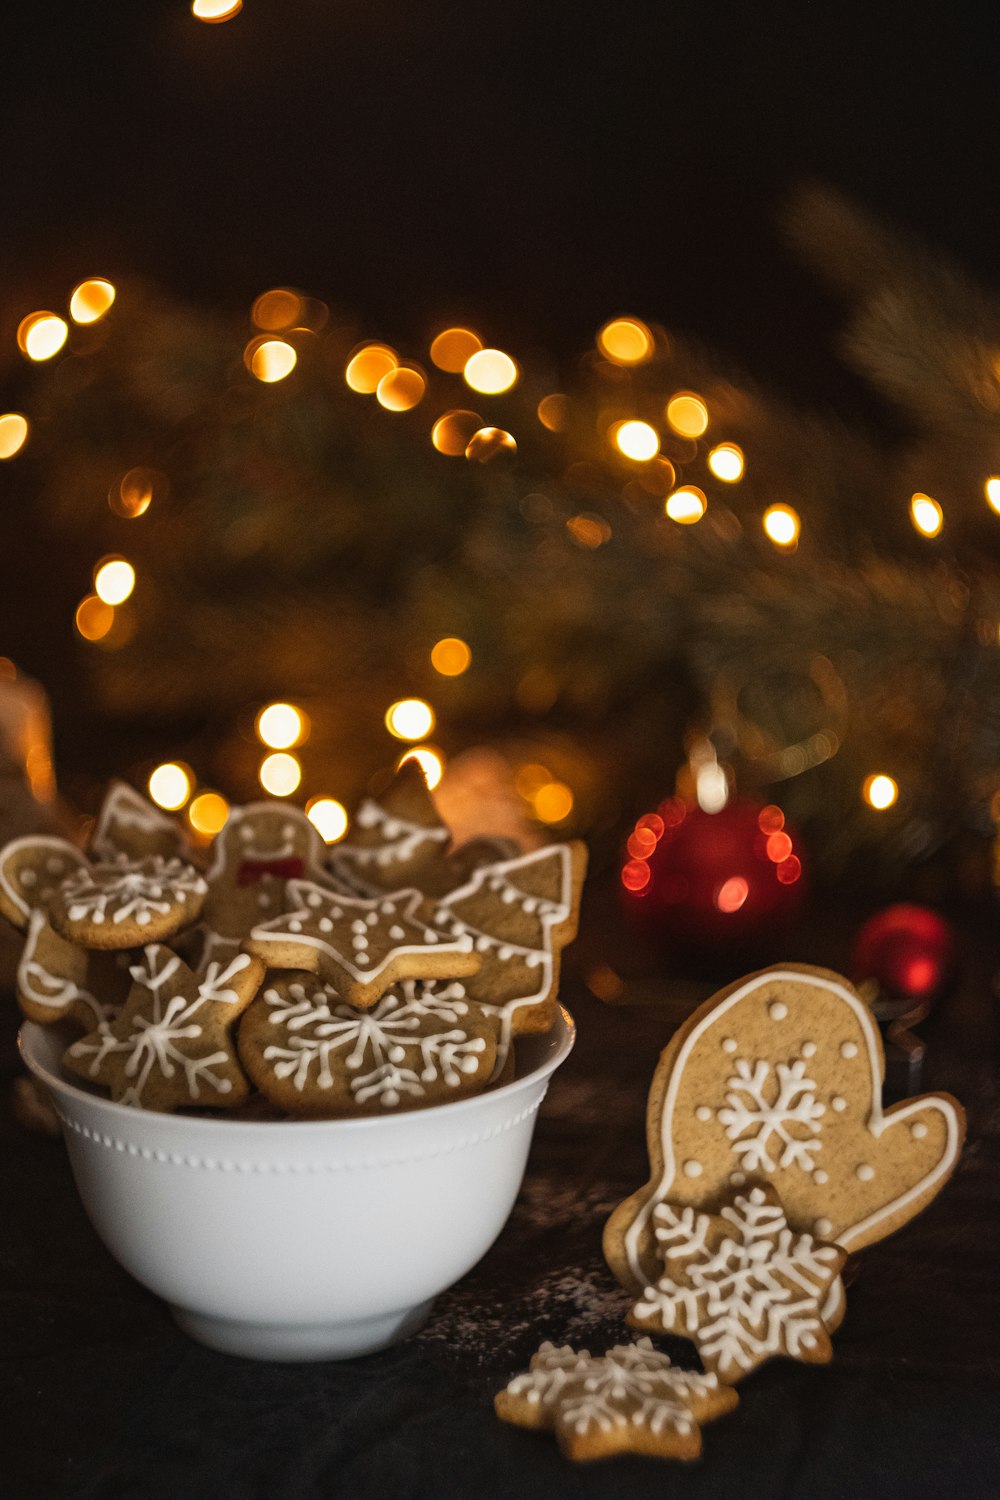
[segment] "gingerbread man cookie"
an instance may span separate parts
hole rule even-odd
[[[611,1269],[636,1294],[659,1277],[652,1220],[657,1204],[669,1201],[678,1212],[688,1207],[715,1212],[735,1188],[769,1184],[777,1190],[791,1229],[852,1251],[875,1242],[907,1222],[939,1192],[956,1166],[964,1137],[964,1111],[949,1094],[927,1094],[882,1111],[884,1056],[878,1029],[867,1007],[846,980],[826,970],[786,964],[748,977],[711,998],[682,1025],[662,1055],[648,1096],[647,1133],[652,1172],[649,1183],[616,1208],[605,1229],[604,1248]],[[838,1297],[833,1292],[824,1314],[829,1327],[836,1318]]]

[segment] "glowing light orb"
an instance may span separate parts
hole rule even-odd
[[[770,540],[777,546],[784,548],[795,547],[801,530],[798,514],[792,507],[781,504],[774,504],[767,509],[762,518],[763,529]]]
[[[28,420],[22,413],[10,412],[0,416],[0,460],[6,460],[15,456],[24,446],[28,438],[30,429]]]
[[[259,739],[271,749],[286,750],[298,744],[307,737],[308,727],[305,715],[293,705],[285,702],[275,702],[268,705],[258,714],[255,727]]]
[[[397,738],[410,741],[422,740],[433,730],[435,722],[434,712],[428,703],[418,698],[408,698],[393,703],[386,712],[385,723],[390,733]]]
[[[481,349],[471,355],[465,364],[463,373],[466,383],[474,390],[482,394],[500,394],[512,388],[518,380],[518,368],[514,360],[504,352],[496,349]]]
[[[716,445],[709,453],[707,459],[708,467],[715,477],[726,483],[736,483],[742,478],[744,471],[744,455],[738,445],[730,443]]]
[[[702,518],[707,508],[707,498],[701,490],[693,486],[685,486],[675,491],[666,498],[664,509],[668,518],[680,524],[694,524]]]
[[[194,17],[209,24],[218,24],[232,19],[241,11],[243,0],[192,0],[191,11]]]
[[[463,674],[471,664],[472,658],[471,649],[465,641],[456,637],[447,637],[439,640],[433,647],[430,654],[431,666],[443,676],[454,677]]]
[[[650,424],[639,420],[629,420],[617,424],[612,430],[613,441],[623,455],[632,460],[643,462],[653,459],[659,451],[660,442],[658,433]]]
[[[554,393],[542,398],[537,407],[537,416],[540,423],[550,431],[555,432],[565,431],[568,426],[570,414],[570,400],[566,395],[559,393]]]
[[[442,755],[431,747],[421,746],[406,752],[400,756],[396,764],[398,770],[406,761],[414,760],[421,768],[429,789],[433,790],[440,783],[444,770],[444,763]]]
[[[701,397],[692,392],[678,392],[667,403],[665,411],[666,420],[673,430],[680,435],[689,438],[697,438],[704,434],[709,424],[709,416],[707,406]]]
[[[443,414],[434,424],[431,434],[431,441],[437,451],[447,456],[458,457],[464,456],[472,437],[482,426],[482,420],[477,413],[462,409],[453,409]]]
[[[517,452],[517,444],[512,434],[502,429],[491,426],[481,427],[471,438],[465,450],[465,455],[468,460],[486,464],[500,457],[514,457]]]
[[[343,805],[333,797],[313,797],[306,805],[306,814],[326,843],[331,844],[341,840],[348,829],[348,814]]]
[[[619,365],[631,366],[643,363],[651,357],[654,347],[653,337],[648,327],[637,318],[616,318],[605,324],[597,336],[597,347],[606,358]]]
[[[192,788],[192,780],[189,771],[182,764],[170,762],[158,765],[149,776],[148,787],[150,797],[160,807],[172,811],[181,808],[187,801]]]
[[[912,523],[917,531],[928,537],[933,537],[939,534],[943,525],[943,512],[941,506],[933,498],[917,491],[912,497],[910,504],[910,514]]]
[[[67,322],[57,315],[47,311],[39,311],[29,315],[20,322],[17,332],[17,343],[22,352],[34,362],[43,362],[55,356],[65,344],[69,330]]]
[[[892,777],[882,773],[871,775],[865,780],[862,791],[863,798],[871,807],[877,810],[884,810],[890,807],[896,802],[898,795],[898,785]]]
[[[414,367],[406,366],[398,366],[382,377],[376,388],[376,399],[386,410],[397,412],[410,410],[420,402],[426,390],[426,382],[422,373]]]
[[[453,327],[444,330],[433,339],[430,348],[430,358],[437,368],[449,373],[461,374],[470,358],[482,349],[482,341],[473,330],[462,327]]]
[[[715,893],[714,902],[716,909],[723,913],[732,913],[739,910],[745,903],[749,894],[749,885],[745,878],[737,875],[726,880]]]
[[[78,324],[85,325],[97,322],[106,314],[115,301],[116,289],[111,282],[103,278],[89,278],[79,283],[74,289],[70,297],[69,308],[71,318]]]
[[[351,355],[345,370],[345,381],[349,388],[359,394],[374,394],[381,380],[398,366],[398,357],[395,351],[385,344],[373,343],[362,346]]]
[[[164,494],[168,487],[165,476],[153,469],[142,467],[135,467],[124,474],[118,484],[109,490],[108,503],[115,514],[127,519],[134,519],[143,515],[148,509],[158,491]]]
[[[95,592],[104,603],[111,606],[119,605],[129,598],[135,586],[136,576],[134,568],[124,558],[116,557],[107,559],[98,565],[94,575],[94,584]]]
[[[987,501],[996,512],[1000,513],[1000,477],[991,477],[986,480],[984,488]]]
[[[115,612],[113,607],[107,604],[95,594],[90,594],[83,599],[77,607],[75,614],[75,626],[82,639],[93,642],[103,639],[110,631],[115,619]]]
[[[256,298],[251,309],[251,317],[255,326],[267,332],[279,332],[291,327],[300,321],[303,308],[303,300],[299,294],[288,288],[276,288],[263,293]]]
[[[271,796],[284,797],[294,792],[300,783],[302,774],[300,763],[294,755],[284,751],[280,751],[268,755],[261,764],[258,774],[261,785]]]
[[[539,821],[548,825],[557,824],[566,820],[573,810],[574,798],[572,791],[566,784],[553,780],[542,785],[535,791],[532,799],[534,814]]]
[[[633,893],[640,893],[648,887],[651,879],[651,872],[648,863],[643,859],[633,859],[624,865],[621,875],[622,883],[625,889]]]
[[[245,359],[251,374],[262,383],[277,383],[290,375],[297,362],[296,350],[286,341],[279,339],[253,340],[245,352]]]
[[[187,811],[187,818],[192,828],[199,834],[205,837],[212,837],[219,833],[226,824],[229,814],[229,804],[225,797],[215,791],[203,791],[193,798]]]

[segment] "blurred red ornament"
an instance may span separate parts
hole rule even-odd
[[[864,923],[855,940],[852,955],[852,973],[856,981],[874,980],[890,998],[931,1000],[941,989],[952,971],[955,946],[954,933],[950,924],[936,912],[915,904],[897,904],[884,909]]]
[[[798,838],[787,826],[780,807],[762,806],[734,798],[718,811],[708,813],[694,803],[675,797],[662,802],[656,812],[640,816],[628,840],[620,879],[628,909],[643,925],[670,939],[694,945],[755,945],[794,915],[802,903],[803,869]]]

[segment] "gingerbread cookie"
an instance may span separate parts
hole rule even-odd
[[[470,938],[483,963],[478,973],[466,982],[468,996],[496,1019],[499,1031],[498,1066],[504,1065],[514,1035],[549,1029],[554,1022],[561,950],[576,934],[580,895],[586,868],[586,847],[580,842],[545,847],[477,870],[470,881],[436,902],[431,920],[444,931]]]
[[[128,972],[117,954],[89,950],[65,939],[53,929],[43,909],[32,911],[16,975],[16,991],[19,1005],[28,1019],[45,1025],[71,1017],[88,1030],[116,1013],[128,990]]]
[[[443,875],[445,851],[450,841],[450,832],[440,819],[421,768],[414,760],[404,761],[386,791],[380,797],[363,799],[351,820],[349,837],[331,849],[328,862],[333,873],[359,892],[369,896],[406,887],[426,888],[421,876],[426,873],[435,889],[450,884],[447,875]]]
[[[125,782],[112,780],[102,803],[89,843],[89,851],[98,861],[114,861],[123,855],[130,860],[138,860],[150,856],[189,858],[191,847],[180,824],[160,811],[153,803]]]
[[[653,1225],[664,1268],[654,1286],[648,1286],[629,1314],[631,1326],[681,1335],[695,1342],[704,1367],[730,1386],[773,1356],[782,1355],[808,1363],[828,1363],[833,1351],[821,1311],[847,1256],[843,1249],[791,1231],[773,1186],[757,1185],[734,1194],[719,1216],[660,1202],[653,1211]]]
[[[74,845],[61,838],[49,836],[25,836],[9,842],[0,853],[0,911],[18,930],[27,930],[32,912],[38,910],[47,912],[55,893],[66,878],[87,871],[89,867],[87,859]]]
[[[168,938],[191,924],[199,915],[207,895],[206,881],[193,866],[173,857],[151,856],[131,861],[120,855],[116,861],[83,866],[72,873],[52,892],[48,903],[51,923],[63,937],[89,948],[121,950]]]
[[[309,973],[282,974],[264,987],[241,1021],[238,1043],[240,1056],[248,1075],[266,1097],[291,1113],[315,1115],[368,1114],[433,1105],[474,1092],[485,1086],[494,1066],[496,1044],[491,1023],[464,1000],[460,986],[420,986],[410,980],[384,994],[371,1010],[359,1010],[343,1002],[338,993]]]
[[[72,1044],[64,1055],[64,1065],[84,1079],[107,1088],[116,1102],[148,1109],[170,1110],[190,1105],[232,1108],[246,1101],[250,1090],[238,1060],[232,1034],[234,1023],[250,1003],[264,976],[263,964],[243,953],[224,968],[212,964],[204,976],[195,976],[169,948],[154,944],[144,948],[140,961],[131,967],[133,984],[121,1014]]]
[[[505,1421],[525,1428],[554,1430],[561,1451],[575,1461],[589,1461],[627,1452],[685,1460],[697,1459],[702,1449],[700,1426],[726,1413],[738,1404],[737,1392],[722,1385],[714,1374],[701,1374],[676,1368],[667,1356],[654,1350],[648,1337],[632,1345],[616,1346],[600,1358],[545,1342],[533,1357],[527,1373],[516,1377],[495,1398],[496,1413]]]
[[[884,1055],[878,1029],[867,1007],[846,980],[826,970],[786,964],[751,976],[713,996],[682,1025],[660,1058],[648,1097],[647,1134],[652,1171],[649,1183],[616,1208],[605,1229],[604,1248],[609,1264],[622,1283],[636,1294],[659,1277],[652,1220],[657,1204],[669,1201],[678,1212],[688,1207],[716,1212],[734,1188],[766,1183],[776,1188],[791,1228],[853,1252],[901,1227],[939,1192],[956,1165],[964,1137],[964,1111],[950,1095],[929,1093],[883,1111],[881,1101]],[[824,1312],[828,1327],[836,1320],[840,1295],[836,1287]]]
[[[339,896],[309,881],[290,881],[288,893],[293,906],[289,913],[254,928],[244,947],[264,959],[269,967],[307,969],[320,974],[349,1005],[369,1007],[396,982],[408,978],[446,979],[475,973],[481,963],[469,934],[442,935],[422,920],[423,897],[415,890],[403,890],[371,900]]]

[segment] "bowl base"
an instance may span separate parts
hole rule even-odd
[[[433,1303],[432,1299],[414,1307],[354,1322],[306,1324],[265,1324],[218,1318],[176,1306],[169,1307],[175,1322],[191,1338],[218,1351],[252,1359],[288,1362],[302,1362],[347,1359],[373,1353],[399,1342],[417,1331],[429,1316]]]

